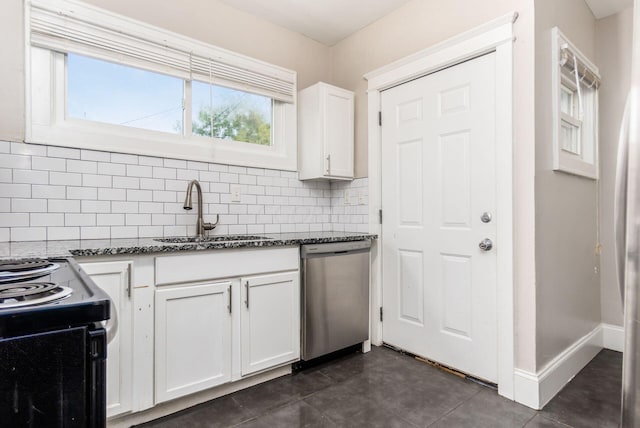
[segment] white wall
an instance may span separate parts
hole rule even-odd
[[[536,178],[535,182],[536,220],[536,253],[537,369],[541,368],[548,362],[600,323],[600,280],[595,271],[599,266],[599,259],[595,254],[597,225],[596,216],[596,181],[552,171],[551,28],[557,26],[590,60],[595,60],[595,19],[584,0],[535,0],[536,65]]]
[[[615,267],[614,252],[613,206],[616,158],[619,129],[627,94],[629,90],[631,69],[630,58],[633,24],[633,9],[629,8],[619,13],[597,21],[596,26],[596,58],[602,78],[599,97],[600,103],[600,167],[601,171],[600,182],[600,232],[603,249],[601,257],[601,308],[602,322],[621,326],[623,322],[623,314]]]
[[[534,253],[534,197],[533,192],[534,162],[534,79],[533,0],[486,0],[479,3],[472,0],[429,1],[413,0],[393,12],[338,43],[332,48],[333,84],[355,91],[356,155],[355,172],[358,177],[367,176],[367,106],[365,73],[444,40],[510,12],[517,11],[520,15],[515,25],[514,77],[516,83],[514,99],[515,150],[514,157],[515,170],[514,183],[518,190],[514,196],[515,228],[515,266],[517,334],[516,341],[516,365],[526,370],[535,370],[535,276]]]

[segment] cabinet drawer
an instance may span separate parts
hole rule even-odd
[[[234,277],[270,272],[293,270],[299,270],[299,247],[258,248],[218,250],[203,252],[195,252],[187,254],[163,256],[156,257],[155,262],[156,285],[162,285],[191,282],[204,281],[212,279]]]

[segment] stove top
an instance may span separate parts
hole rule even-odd
[[[109,319],[109,298],[89,277],[72,258],[57,258],[55,259],[32,259],[0,261],[0,338],[21,334],[26,334],[79,325],[84,325]]]

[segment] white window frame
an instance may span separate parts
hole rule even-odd
[[[562,85],[578,91],[574,77],[563,74],[561,62],[562,50],[563,45],[576,57],[580,67],[586,68],[596,79],[600,79],[598,68],[555,26],[552,30],[552,88],[553,140],[553,169],[559,171],[591,179],[597,180],[599,175],[598,146],[598,86],[588,89],[582,85],[583,119],[579,118],[575,111],[573,115],[567,115],[561,111],[561,99]],[[578,128],[578,140],[579,153],[574,153],[562,148],[561,134],[563,121]]]
[[[35,1],[25,2],[26,96],[26,142],[41,144],[200,161],[244,166],[297,171],[296,72],[241,55],[207,44],[73,0],[37,0],[38,4],[77,12],[111,28],[118,28],[147,40],[155,40],[190,52],[194,51],[206,54],[210,58],[224,57],[227,62],[235,61],[239,67],[262,73],[278,73],[290,76],[293,81],[293,102],[281,102],[274,100],[272,118],[272,144],[268,146],[201,136],[191,134],[191,80],[185,76],[183,135],[78,119],[68,118],[66,112],[66,53],[31,45],[30,5]],[[139,61],[129,61],[125,58],[121,61],[122,65],[145,69],[144,63]],[[227,86],[214,80],[213,84]],[[149,71],[158,72],[150,66]]]

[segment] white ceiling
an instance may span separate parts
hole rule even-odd
[[[271,22],[304,35],[326,45],[331,46],[362,28],[377,20],[410,0],[221,0],[230,6],[261,17]]]
[[[221,0],[233,7],[263,18],[273,23],[304,35],[326,45],[331,46],[401,6],[410,0]],[[591,9],[595,17],[599,19],[619,12],[632,5],[633,0],[585,0]]]
[[[633,5],[633,0],[586,0],[586,1],[593,13],[596,18],[600,19],[619,12]]]

